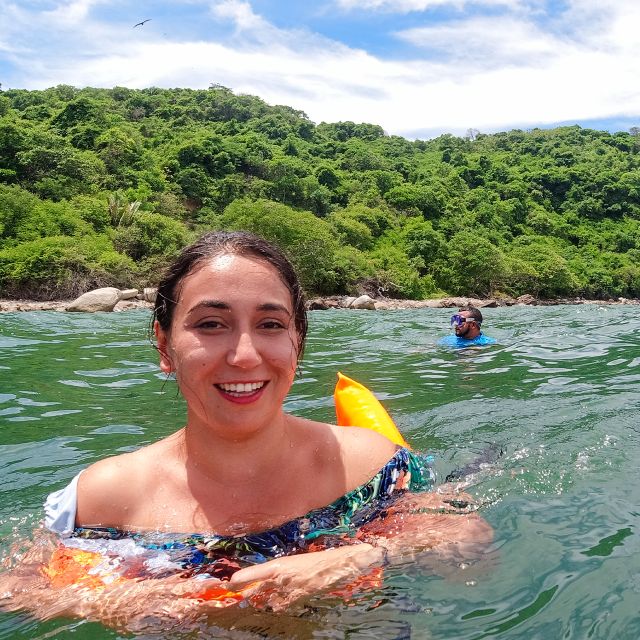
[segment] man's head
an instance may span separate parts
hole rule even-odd
[[[454,328],[456,336],[465,339],[473,339],[481,333],[481,325],[484,318],[478,308],[471,306],[460,307],[458,313],[453,315],[451,319],[451,323]]]

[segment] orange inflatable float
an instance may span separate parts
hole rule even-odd
[[[338,380],[334,393],[334,399],[338,426],[358,426],[371,429],[383,435],[396,444],[405,448],[409,447],[388,413],[370,390],[363,385],[338,372]]]
[[[60,545],[53,553],[48,564],[42,568],[42,573],[49,579],[52,586],[59,588],[76,585],[99,591],[103,590],[107,585],[124,582],[129,579],[136,577],[119,574],[110,563],[108,558],[99,553]],[[338,426],[357,426],[371,429],[383,435],[399,446],[409,448],[390,416],[371,391],[361,384],[338,372],[338,380],[334,393],[334,399]],[[237,603],[243,599],[242,593],[229,591],[216,585],[192,594],[186,594],[187,597],[216,602],[222,607]],[[380,586],[382,577],[381,569],[375,569],[372,573],[361,577],[352,583],[337,591],[330,593],[348,598],[365,585]]]

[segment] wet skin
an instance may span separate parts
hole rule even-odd
[[[170,332],[166,332],[156,325],[162,371],[174,374],[189,407],[189,425],[199,424],[218,437],[236,440],[243,439],[272,422],[281,411],[282,404],[293,381],[297,360],[297,333],[295,329],[290,293],[271,265],[236,255],[223,255],[209,261],[183,281]]]
[[[457,337],[472,340],[480,334],[480,326],[474,321],[468,321],[464,323],[455,326],[454,330]],[[468,311],[461,311],[457,314],[464,318],[470,318],[472,312]]]

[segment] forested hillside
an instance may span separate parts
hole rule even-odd
[[[173,89],[77,89],[64,85],[42,91],[12,90],[0,92],[0,297],[67,298],[97,286],[140,287],[153,284],[167,256],[207,229],[249,229],[279,243],[295,261],[309,294],[349,293],[358,289],[393,297],[422,298],[444,294],[476,296],[531,293],[537,296],[640,297],[640,131],[613,134],[575,127],[482,135],[473,131],[465,138],[444,135],[430,141],[412,141],[386,134],[378,125],[347,122],[314,124],[303,113],[214,85],[207,90]]]

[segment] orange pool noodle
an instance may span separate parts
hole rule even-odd
[[[104,561],[104,556],[98,553],[69,547],[59,546],[53,553],[47,566],[42,567],[43,574],[49,578],[52,586],[61,588],[75,584],[90,588],[99,590],[105,587],[108,582],[119,582],[123,579],[101,571],[90,572]]]
[[[222,607],[231,605],[241,601],[243,598],[242,593],[230,591],[221,586],[216,585],[216,586],[209,587],[200,592],[189,594],[189,597],[207,601],[218,601],[220,606]]]
[[[357,426],[369,428],[383,435],[396,444],[403,447],[410,448],[400,433],[390,416],[371,391],[361,384],[338,372],[338,381],[335,388],[334,397],[337,419],[337,424],[341,426]]]

